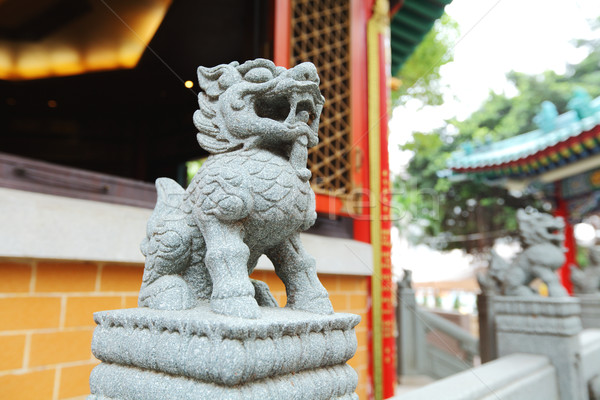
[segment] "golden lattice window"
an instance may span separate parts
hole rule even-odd
[[[318,145],[310,150],[308,164],[313,175],[312,184],[314,192],[338,196],[344,196],[352,190],[350,154],[351,144],[350,101],[350,5],[348,0],[292,0],[291,66],[310,60],[317,66],[321,80],[321,90],[325,98],[326,102],[321,118],[319,134],[320,141]]]

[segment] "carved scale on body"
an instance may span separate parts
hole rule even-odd
[[[211,154],[185,191],[171,179],[163,178],[157,180],[158,201],[147,228],[147,236],[142,245],[142,251],[147,258],[138,305],[160,309],[190,309],[200,301],[209,299],[213,311],[224,314],[252,318],[260,317],[259,306],[277,306],[265,283],[248,279],[261,254],[269,256],[287,289],[288,307],[322,313],[333,312],[327,293],[317,278],[314,260],[303,250],[298,233],[312,226],[316,217],[313,193],[309,185],[310,172],[306,167],[308,147],[318,144],[318,123],[324,100],[318,89],[319,79],[313,64],[304,63],[288,70],[278,67],[268,60],[258,59],[239,65],[235,63],[209,68],[200,67],[198,73],[200,86],[199,109],[194,115],[200,145]]]

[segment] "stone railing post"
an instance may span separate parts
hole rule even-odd
[[[555,298],[531,297],[509,297],[499,296],[494,299],[494,307],[497,335],[498,356],[502,357],[514,353],[527,353],[544,355],[548,357],[557,370],[560,398],[564,400],[587,400],[585,386],[581,366],[581,351],[579,337],[582,327],[580,316],[581,309],[579,300],[567,297]]]
[[[481,362],[484,363],[491,361],[497,358],[497,352],[496,335],[493,303],[494,303],[495,296],[490,294],[482,293],[477,296],[478,321],[480,337],[479,335],[480,344],[479,348],[480,352]]]
[[[583,329],[588,329],[593,328],[600,329],[600,293],[592,293],[590,294],[576,294],[576,298],[578,298],[581,302],[581,317]]]
[[[415,292],[412,288],[398,285],[397,323],[398,327],[397,345],[398,375],[412,375],[421,373],[423,352],[422,348],[425,338],[421,335],[419,335],[416,305]]]

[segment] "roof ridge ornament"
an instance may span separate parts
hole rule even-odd
[[[592,106],[592,99],[588,92],[582,87],[575,88],[571,97],[567,105],[567,109],[575,112],[579,120],[586,118],[594,114],[595,110]]]
[[[558,112],[555,104],[549,101],[544,101],[541,105],[541,110],[537,113],[533,119],[533,122],[545,133],[551,132],[556,129],[556,121],[558,116]]]

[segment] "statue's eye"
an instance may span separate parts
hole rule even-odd
[[[269,69],[260,67],[249,70],[244,77],[247,81],[255,83],[261,83],[266,82],[273,79],[273,75]]]

